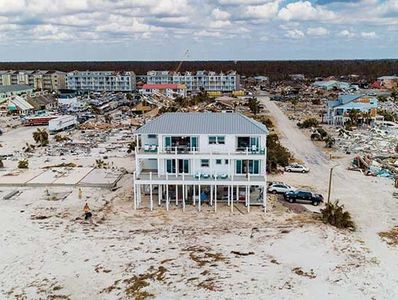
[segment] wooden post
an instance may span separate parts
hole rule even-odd
[[[231,185],[231,196],[230,207],[230,211],[233,212],[233,207],[234,197],[233,193],[234,195],[233,191],[234,187],[233,189],[233,185]]]

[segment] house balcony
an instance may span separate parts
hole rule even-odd
[[[266,153],[266,149],[258,147],[238,147],[233,151],[228,152],[222,151],[216,151],[209,149],[201,150],[197,148],[193,147],[178,146],[174,147],[164,147],[162,148],[156,145],[144,145],[143,147],[137,148],[135,154],[143,157],[166,156],[174,156],[178,155],[181,156],[201,156],[205,155],[220,156],[220,157],[225,156],[235,155],[242,156],[247,156],[251,155],[264,156]]]
[[[266,176],[260,175],[254,175],[250,174],[240,175],[214,174],[209,174],[208,173],[206,177],[200,176],[204,174],[168,174],[164,175],[153,172],[143,171],[138,175],[134,172],[134,181],[140,184],[162,184],[179,185],[183,184],[190,185],[240,185],[244,186],[251,185],[256,185],[261,186],[266,185]]]

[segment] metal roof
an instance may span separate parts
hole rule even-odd
[[[33,90],[33,87],[28,85],[8,85],[4,86],[0,86],[0,93],[17,92],[31,90]]]
[[[20,96],[16,96],[16,97],[8,101],[13,104],[22,110],[30,110],[35,108]]]
[[[238,113],[216,113],[206,112],[202,113],[194,112],[185,113],[181,112],[175,113],[166,113],[147,123],[135,131],[135,134],[209,134],[250,134],[265,135],[269,133],[265,125]]]

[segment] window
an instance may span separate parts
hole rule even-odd
[[[217,137],[213,136],[209,136],[209,144],[217,144]]]
[[[228,165],[229,164],[229,160],[227,158],[224,163],[226,164],[224,165]]]
[[[209,144],[225,144],[225,137],[223,136],[209,136]]]
[[[221,165],[222,164],[222,160],[221,159],[217,159],[216,162],[217,165]]]
[[[209,167],[209,160],[207,159],[202,159],[201,162],[201,167]]]
[[[153,139],[157,138],[157,135],[153,134],[149,134],[148,137],[148,139]]]

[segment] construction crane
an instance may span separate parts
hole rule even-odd
[[[178,65],[174,72],[177,73],[180,69],[184,61],[189,55],[190,51],[187,49],[184,54],[183,58]]]

